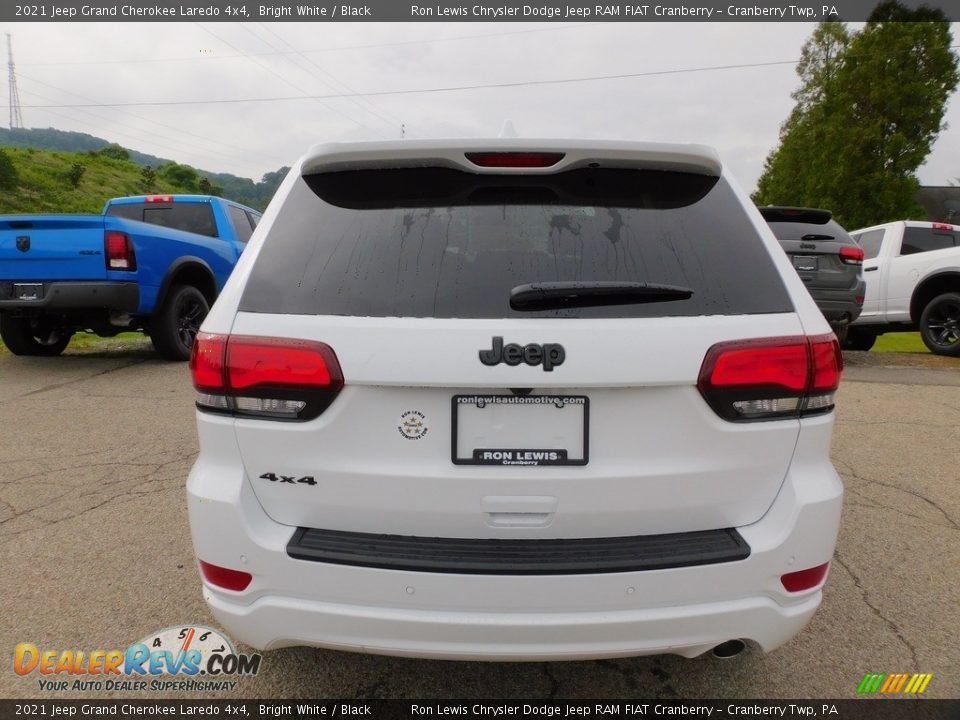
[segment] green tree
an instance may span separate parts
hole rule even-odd
[[[15,166],[8,154],[0,148],[0,189],[7,190],[13,190],[17,188],[19,184],[19,176]]]
[[[840,22],[821,23],[804,47],[800,65],[801,87],[792,95],[798,103],[782,127],[778,146],[767,159],[753,199],[759,204],[780,204],[824,207],[833,210],[839,221],[851,228],[897,219],[921,216],[922,211],[914,199],[919,184],[915,174],[942,128],[946,102],[958,83],[957,57],[950,49],[951,40],[949,23],[941,11],[928,8],[908,9],[893,0],[878,5],[861,31],[851,35]]]
[[[151,166],[145,166],[141,168],[140,175],[140,188],[142,193],[151,193],[155,191],[156,185],[156,173]]]
[[[115,159],[124,160],[130,160],[130,154],[128,150],[117,144],[111,144],[95,152],[98,155]]]
[[[199,185],[200,177],[196,170],[189,166],[179,164],[175,162],[169,162],[160,167],[158,173],[170,181],[180,186],[186,190],[192,190],[197,189]]]
[[[86,166],[79,162],[74,162],[71,166],[67,173],[67,178],[73,188],[79,187],[79,185],[86,171]]]

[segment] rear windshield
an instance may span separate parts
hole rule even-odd
[[[950,248],[958,245],[957,233],[949,229],[930,227],[905,226],[900,255],[906,255]]]
[[[111,204],[106,211],[107,215],[145,222],[169,228],[185,231],[216,238],[218,234],[211,204],[207,202],[174,202],[172,203],[123,203]]]
[[[265,240],[244,291],[239,309],[250,312],[385,317],[471,318],[550,317],[611,318],[792,312],[792,304],[772,261],[733,190],[720,178],[673,172],[618,169],[584,169],[544,176],[479,175],[443,168],[346,171],[314,175],[297,181]],[[627,281],[681,286],[694,290],[689,298],[652,303],[517,310],[510,308],[510,290],[524,284],[554,281]]]
[[[852,237],[834,220],[821,224],[800,222],[768,222],[778,241],[829,241],[852,245],[856,244]]]

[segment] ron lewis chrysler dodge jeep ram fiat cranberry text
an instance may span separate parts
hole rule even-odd
[[[334,144],[315,147],[289,173],[197,338],[192,363],[201,451],[188,480],[190,521],[206,599],[218,621],[235,637],[260,649],[302,645],[421,657],[529,660],[675,653],[689,657],[742,638],[771,651],[799,632],[817,609],[838,531],[843,489],[828,455],[841,360],[835,337],[761,216],[709,148],[691,145],[513,140]]]

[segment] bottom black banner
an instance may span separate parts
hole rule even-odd
[[[677,701],[638,700],[621,701],[595,700],[586,701],[534,700],[524,701],[478,700],[311,700],[285,701],[246,699],[240,700],[44,700],[0,700],[0,718],[64,718],[68,717],[167,718],[223,717],[228,718],[438,718],[464,717],[497,720],[516,717],[533,718],[583,718],[587,717],[618,718],[835,718],[839,720],[960,720],[960,700],[883,699],[843,700],[735,700]]]

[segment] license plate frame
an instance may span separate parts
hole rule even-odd
[[[819,259],[815,256],[793,256],[792,258],[793,264],[796,270],[802,272],[816,272],[819,268]]]
[[[456,465],[496,467],[555,467],[586,466],[589,461],[589,398],[584,395],[527,395],[479,394],[458,394],[451,397],[451,460]],[[503,443],[482,447],[471,447],[468,455],[464,453],[460,441],[460,430],[470,421],[460,416],[460,410],[468,408],[482,411],[488,409],[493,412],[495,408],[512,408],[514,412],[523,412],[518,408],[538,408],[538,412],[530,412],[529,416],[537,415],[541,417],[550,414],[550,407],[560,412],[582,409],[580,448],[572,447],[556,447],[554,442]],[[576,424],[576,416],[564,419]]]
[[[44,287],[43,283],[13,283],[12,294],[12,299],[24,301],[38,301],[44,299]]]

